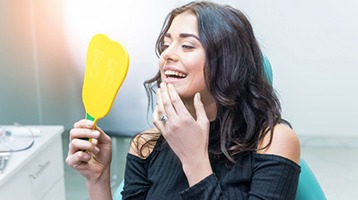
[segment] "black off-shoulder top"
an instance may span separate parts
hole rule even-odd
[[[259,154],[254,152],[241,154],[236,157],[236,163],[230,167],[221,162],[215,161],[211,161],[213,173],[198,183],[189,188],[188,182],[184,173],[179,159],[168,145],[163,145],[158,142],[151,153],[145,160],[131,154],[127,155],[125,174],[125,184],[122,193],[123,199],[129,199],[140,200],[144,199],[155,200],[175,200],[179,199],[188,200],[208,200],[225,199],[229,200],[262,199],[282,199],[286,200],[295,199],[300,171],[300,166],[294,162],[286,158],[275,155]]]

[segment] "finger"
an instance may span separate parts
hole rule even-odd
[[[163,133],[164,128],[164,124],[163,123],[159,118],[160,114],[159,116],[158,109],[158,104],[155,108],[155,109],[153,113],[153,123],[160,131],[161,132]]]
[[[152,119],[153,117],[153,121],[159,120],[158,107],[158,105],[157,105],[154,110],[153,112]]]
[[[162,130],[162,129],[164,125],[163,121],[160,118],[163,116],[167,116],[167,114],[164,108],[161,96],[161,92],[160,89],[158,89],[157,94],[157,105],[154,112],[153,113],[153,123],[158,129]],[[158,126],[159,124],[159,128]]]
[[[88,153],[81,151],[79,151],[74,154],[70,155],[69,154],[67,158],[66,157],[66,161],[67,165],[73,168],[78,168],[76,167],[82,164],[82,163],[86,163],[90,161],[91,157]]]
[[[98,140],[94,138],[92,138],[92,140],[90,142],[95,145],[99,144],[98,143]]]
[[[83,119],[79,121],[74,124],[74,128],[77,129],[75,128],[84,129],[90,129],[94,130],[95,126],[95,123],[92,121],[84,119]],[[92,137],[84,137],[82,139],[87,140]]]
[[[194,105],[196,113],[197,120],[196,118],[196,120],[200,122],[204,122],[207,123],[209,121],[203,104],[201,100],[201,96],[200,93],[196,93],[194,97]]]
[[[69,146],[69,154],[74,154],[78,151],[82,151],[85,150],[89,152],[98,153],[100,151],[98,147],[93,143],[87,140],[77,139],[78,138],[71,140]]]
[[[160,85],[161,101],[162,99],[163,106],[166,113],[169,117],[170,120],[170,118],[174,118],[178,115],[177,114],[172,104],[171,98],[170,97],[168,91],[167,85],[163,82]]]
[[[95,139],[99,138],[100,134],[99,130],[95,130],[87,128],[73,128],[72,130],[71,128],[69,135],[69,139],[72,140],[76,138],[95,138]]]
[[[157,101],[156,112],[158,116],[158,118],[153,118],[155,119],[159,119],[160,116],[166,115],[166,114],[162,100],[161,91],[162,90],[158,89],[156,95],[157,93]]]
[[[180,97],[175,88],[172,84],[168,84],[167,86],[171,102],[172,105],[176,111],[177,115],[184,117],[190,117],[191,119],[191,116]]]
[[[86,128],[93,129],[94,123],[94,122],[90,120],[83,119],[79,121],[74,124],[74,128]]]
[[[93,139],[97,142],[96,143],[100,144],[111,143],[111,139],[100,127],[96,126],[96,131],[92,132],[92,133],[94,137],[92,137],[92,141]]]

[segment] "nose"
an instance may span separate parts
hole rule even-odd
[[[174,47],[175,46],[169,46],[162,52],[161,56],[164,61],[173,61],[175,62],[179,60],[179,56],[178,56],[176,51]]]

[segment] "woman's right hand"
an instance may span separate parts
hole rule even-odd
[[[83,176],[91,183],[94,183],[104,181],[108,181],[110,177],[110,167],[112,156],[112,150],[111,141],[110,137],[103,132],[99,127],[93,128],[93,122],[88,120],[80,120],[74,124],[74,128],[70,130],[69,139],[69,148],[68,155],[66,159],[66,163],[72,168],[79,172]],[[92,138],[92,141],[86,140],[82,138]]]

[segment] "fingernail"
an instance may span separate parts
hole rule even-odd
[[[87,120],[85,124],[88,128],[92,128],[93,124],[93,122],[89,120]]]
[[[197,100],[201,101],[199,100],[201,100],[201,96],[200,93],[197,93]]]
[[[94,148],[95,153],[99,153],[100,151],[101,150],[97,147]]]
[[[98,138],[100,134],[99,131],[95,130],[97,131],[92,131],[92,133],[91,133],[93,138]]]

